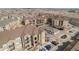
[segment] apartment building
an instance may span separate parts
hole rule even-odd
[[[36,50],[34,49],[38,47],[37,46],[45,43],[45,32],[43,31],[39,31],[39,28],[35,28],[37,27],[32,25],[26,25],[28,26],[24,26],[19,28],[13,29],[15,30],[4,31],[0,33],[0,39],[3,39],[1,40],[0,41],[0,47],[4,49],[2,50],[10,50],[8,51],[15,50],[31,50],[29,49]],[[10,45],[10,43],[11,43],[11,44]],[[9,46],[10,46],[10,47],[9,48]]]

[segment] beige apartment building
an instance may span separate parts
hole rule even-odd
[[[39,31],[39,29],[32,25],[28,25],[26,26],[22,26],[24,27],[17,28],[13,30],[8,30],[10,31],[7,30],[0,33],[0,40],[1,38],[0,43],[0,47],[4,49],[2,50],[10,50],[8,51],[15,50],[30,50],[30,49],[34,50],[37,46],[45,43],[45,32],[43,31]]]

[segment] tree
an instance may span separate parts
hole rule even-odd
[[[21,23],[23,25],[25,25],[25,21],[23,19]]]

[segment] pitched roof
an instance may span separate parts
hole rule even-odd
[[[34,27],[36,26],[30,25],[26,25],[28,26],[19,27],[21,28],[16,28],[15,30],[11,30],[7,31],[8,30],[1,32],[0,33],[0,48],[1,46],[1,45],[6,43],[10,40],[13,40],[18,37],[23,35],[23,36],[27,34],[31,35],[36,34],[38,34],[38,28]]]

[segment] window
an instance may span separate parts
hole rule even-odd
[[[29,43],[29,41],[26,42]]]
[[[37,44],[37,41],[35,41],[35,44]]]
[[[25,44],[29,43],[29,41],[25,41]]]
[[[28,36],[26,39],[25,37],[25,41],[28,41],[29,40]]]
[[[37,37],[35,37],[35,40],[37,40]]]
[[[41,20],[39,19],[37,19],[37,24],[40,24],[41,22]]]
[[[49,42],[49,37],[47,37],[47,40],[46,38],[45,42]]]
[[[29,45],[26,46],[29,47]]]
[[[33,24],[35,24],[35,20],[33,20]]]

